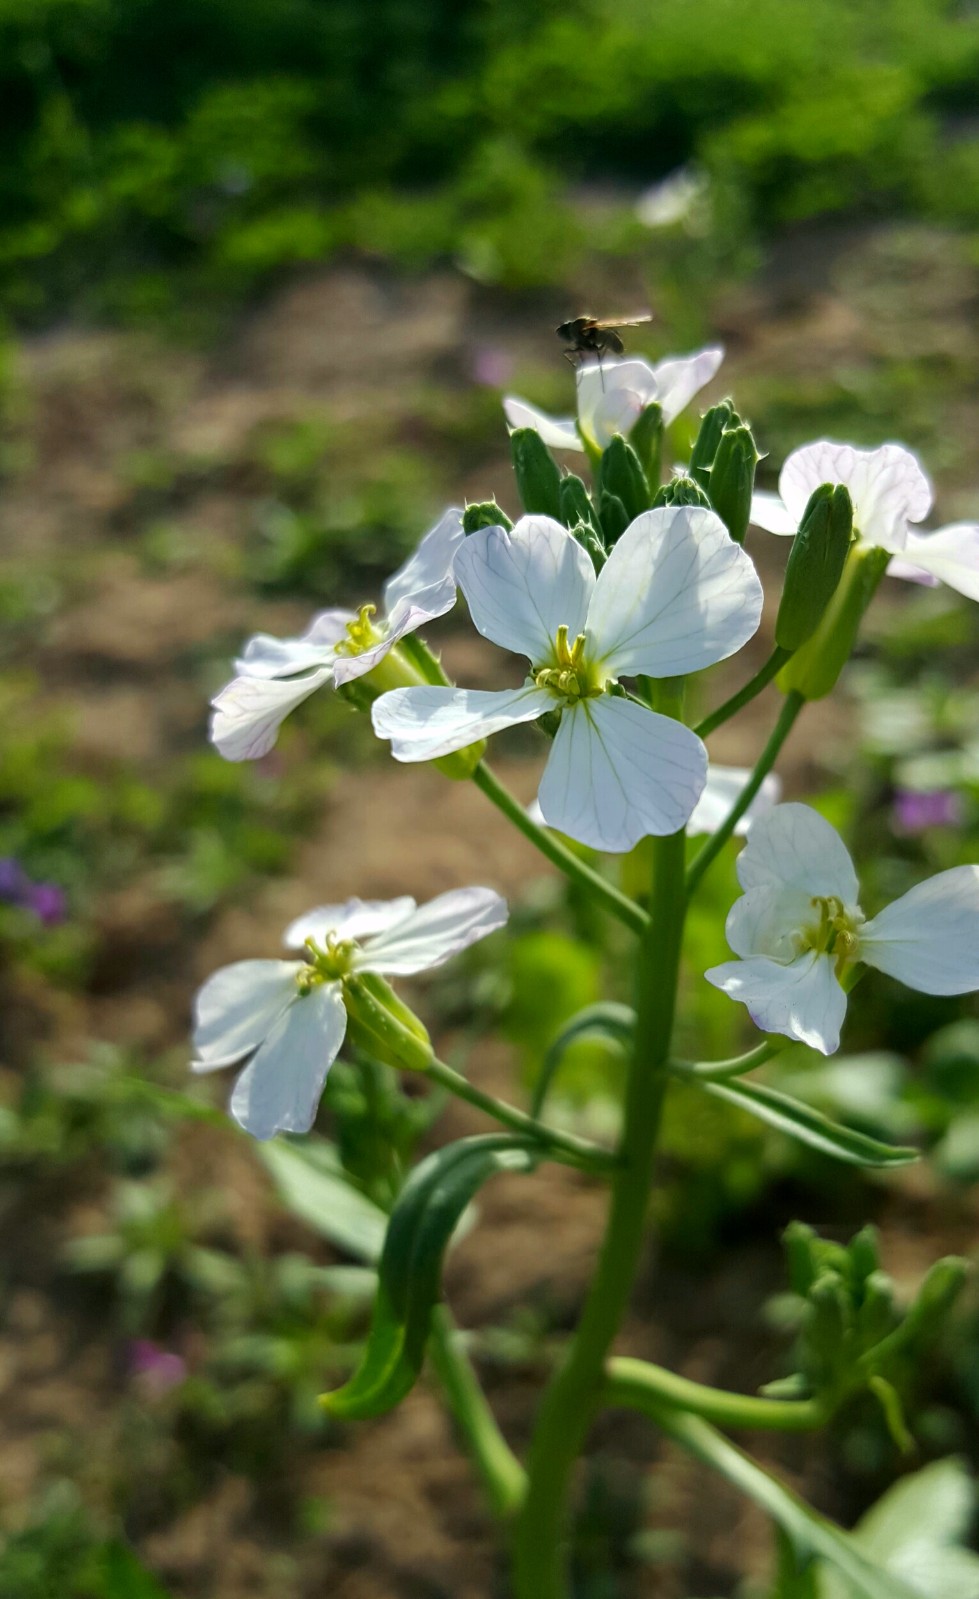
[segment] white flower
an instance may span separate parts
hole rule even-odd
[[[823,483],[842,483],[849,490],[854,510],[854,528],[862,542],[891,552],[895,557],[888,566],[888,574],[928,585],[943,582],[971,599],[979,599],[979,523],[958,523],[933,532],[916,532],[913,526],[926,518],[933,504],[933,488],[917,457],[901,445],[889,443],[874,450],[860,450],[848,445],[822,441],[798,449],[787,458],[780,475],[778,495],[758,491],[752,498],[752,523],[774,534],[795,535],[811,493]]]
[[[532,673],[520,688],[498,692],[432,687],[397,689],[380,697],[371,708],[376,732],[391,741],[394,758],[408,762],[434,760],[505,728],[559,710],[560,722],[539,788],[539,801],[546,824],[594,848],[624,852],[646,835],[670,833],[684,827],[704,787],[708,760],[702,742],[686,727],[615,690],[620,676],[672,677],[696,672],[736,652],[758,628],[763,592],[751,562],[714,513],[698,506],[645,511],[623,534],[597,579],[589,557],[566,529],[545,516],[524,516],[510,532],[491,526],[468,537],[456,560],[456,574],[478,631],[502,647],[530,658]]]
[[[728,767],[711,763],[703,793],[687,825],[688,835],[712,834],[720,827],[745,788],[752,773],[748,768]],[[770,813],[781,796],[781,780],[773,773],[765,777],[759,791],[735,827],[735,836],[746,836],[754,824]]]
[[[829,1055],[837,1049],[847,1001],[841,980],[854,964],[861,961],[921,992],[938,995],[962,994],[979,988],[979,866],[951,868],[918,885],[867,922],[858,902],[859,886],[851,858],[838,834],[816,811],[802,804],[785,804],[754,825],[736,866],[744,894],[730,910],[725,928],[728,944],[741,959],[708,970],[707,980],[747,1006],[754,1021],[763,1031],[781,1033]]]
[[[552,448],[582,451],[585,447],[581,434],[594,446],[604,450],[615,433],[628,434],[646,406],[656,402],[662,407],[664,424],[669,425],[714,376],[723,360],[724,349],[713,346],[690,356],[666,359],[654,366],[639,358],[611,359],[582,363],[576,370],[578,417],[557,418],[547,415],[517,396],[505,396],[503,402],[506,418],[511,429],[529,427],[537,431],[545,444]]]
[[[359,613],[338,609],[320,612],[302,637],[282,640],[263,634],[251,638],[235,665],[236,677],[212,700],[211,740],[226,759],[236,761],[261,757],[273,747],[283,718],[327,682],[341,686],[375,669],[399,639],[447,612],[456,601],[456,585],[452,570],[454,557],[463,540],[462,512],[452,507],[425,536],[413,554],[383,586],[384,616],[375,619],[373,606],[363,606]]]
[[[456,953],[504,925],[507,918],[507,903],[490,889],[474,887],[446,892],[419,909],[409,896],[389,902],[350,902],[315,909],[291,924],[284,935],[287,948],[307,948],[306,960],[245,960],[218,970],[203,986],[196,999],[193,1071],[208,1072],[252,1058],[236,1080],[230,1103],[231,1115],[253,1136],[264,1141],[280,1131],[307,1132],[312,1125],[327,1074],[342,1045],[347,1024],[344,996],[344,976],[365,971],[388,975],[408,975],[439,966]]]

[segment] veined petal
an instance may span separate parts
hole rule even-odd
[[[764,955],[783,963],[791,962],[798,954],[797,934],[814,920],[812,899],[806,890],[798,887],[767,885],[751,889],[733,904],[726,919],[725,934],[731,950],[743,958],[756,955]]]
[[[689,356],[671,358],[657,363],[653,370],[655,389],[650,398],[656,399],[662,408],[664,423],[668,426],[716,374],[724,358],[724,347],[708,347]]]
[[[923,571],[927,582],[938,580],[970,599],[979,601],[979,524],[973,523],[951,524],[935,532],[921,534],[909,533],[904,552],[907,561]],[[896,563],[892,562],[888,569],[890,573]]]
[[[592,648],[614,674],[647,674],[654,677],[678,676],[699,670],[732,655],[758,630],[764,593],[751,560],[733,540],[713,510],[683,505],[644,512],[627,528],[601,571],[588,612],[587,629]]]
[[[761,887],[798,887],[811,896],[836,896],[849,906],[855,905],[860,887],[850,856],[837,831],[814,808],[798,803],[780,804],[754,825],[737,862],[738,879],[745,890]]]
[[[615,853],[628,852],[643,836],[672,834],[683,827],[695,807],[706,780],[707,756],[702,742],[684,725],[624,698],[605,694],[565,710],[540,784],[539,801],[545,824],[591,847]]]
[[[294,920],[287,928],[283,936],[283,943],[290,948],[302,948],[309,937],[321,944],[332,933],[339,939],[359,939],[383,933],[408,917],[416,910],[416,901],[409,896],[403,896],[391,901],[363,901],[355,897],[343,903],[317,907]]]
[[[265,1039],[280,1016],[297,995],[296,977],[304,962],[250,959],[221,968],[208,979],[196,996],[193,1044],[199,1058],[193,1062],[192,1069],[199,1072],[212,1070],[234,1063],[256,1048]]]
[[[860,932],[860,959],[918,991],[938,995],[955,995],[979,990],[979,866],[965,865],[943,872],[917,885],[864,925]]]
[[[693,835],[716,832],[740,797],[752,774],[750,768],[728,767],[711,763],[705,788],[687,825],[688,834]],[[759,791],[735,827],[735,836],[745,836],[755,822],[770,812],[780,799],[782,785],[777,775],[772,773],[765,777]]]
[[[847,998],[835,975],[832,957],[809,952],[787,965],[761,956],[723,964],[706,971],[707,980],[747,1007],[754,1022],[763,1032],[783,1034],[827,1055],[838,1050],[840,1030],[845,1015]]]
[[[288,679],[241,676],[234,678],[212,701],[213,714],[209,734],[211,741],[225,759],[236,761],[261,758],[275,745],[279,727],[287,715],[319,688],[332,680],[332,667],[324,666],[306,675]]]
[[[606,359],[581,362],[576,371],[577,405],[579,423],[583,433],[595,444],[606,448],[614,432],[627,432],[645,405],[658,398],[655,371],[648,363],[640,358]]]
[[[764,491],[756,491],[752,494],[750,514],[750,523],[770,533],[782,536],[794,536],[799,528],[795,518],[787,509],[779,495]]]
[[[554,708],[555,701],[547,691],[530,684],[519,689],[495,692],[425,686],[393,690],[380,696],[371,707],[373,725],[378,737],[390,739],[394,758],[403,762],[428,761],[459,750],[506,727],[532,721]]]
[[[823,483],[843,483],[847,488],[853,503],[854,527],[865,542],[898,552],[905,546],[909,522],[920,522],[929,512],[933,496],[931,485],[918,459],[902,445],[888,443],[874,450],[858,450],[851,446],[823,440],[793,452],[784,463],[779,481],[779,494],[798,525],[811,493]]]
[[[486,637],[503,648],[528,657],[537,666],[550,661],[558,628],[565,624],[571,642],[584,628],[589,602],[595,586],[594,568],[585,551],[564,527],[547,516],[525,516],[509,531],[494,526],[483,528],[466,538],[454,561],[457,579],[466,597],[475,626]]]
[[[268,1038],[235,1082],[229,1107],[235,1120],[250,1134],[263,1142],[278,1132],[307,1132],[313,1124],[326,1076],[343,1043],[347,1023],[340,982],[319,984],[306,995],[298,997],[276,1024]]]
[[[318,613],[304,635],[297,638],[281,639],[263,633],[250,639],[235,664],[236,675],[268,678],[287,677],[320,666],[331,664],[334,658],[334,647],[345,635],[348,623],[355,620],[355,613],[344,609],[333,609]]]
[[[414,911],[389,930],[372,939],[355,961],[358,966],[387,975],[408,975],[439,966],[458,952],[505,925],[508,914],[507,901],[489,888],[469,887],[446,892]]]
[[[464,539],[462,510],[452,506],[423,537],[413,554],[386,582],[383,590],[385,609],[393,625],[397,609],[413,606],[428,613],[430,619],[445,613],[454,602],[456,585],[452,570],[455,556]]]
[[[503,405],[507,422],[511,429],[530,428],[537,432],[548,447],[568,450],[583,451],[584,446],[578,434],[575,419],[571,417],[562,418],[550,416],[517,396],[504,396]]]

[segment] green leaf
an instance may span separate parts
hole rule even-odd
[[[288,1209],[329,1241],[355,1258],[371,1263],[380,1258],[387,1222],[386,1213],[350,1184],[335,1147],[327,1141],[306,1136],[300,1143],[280,1138],[261,1145],[259,1149],[260,1156],[275,1183],[282,1201]]]
[[[975,1599],[979,1593],[979,1556],[965,1546],[975,1510],[976,1488],[964,1464],[953,1458],[933,1463],[896,1483],[863,1517],[851,1537],[860,1550],[927,1599]],[[819,1599],[850,1599],[856,1590],[835,1570],[820,1570]]]
[[[432,1154],[413,1171],[392,1212],[379,1267],[379,1278],[370,1333],[360,1366],[342,1388],[322,1397],[322,1403],[334,1417],[357,1419],[380,1415],[393,1408],[410,1391],[421,1369],[434,1307],[440,1295],[443,1256],[462,1215],[480,1186],[499,1171],[530,1171],[541,1153],[535,1144],[512,1135],[492,1134],[463,1139]]]
[[[546,1051],[534,1091],[531,1112],[535,1117],[539,1116],[555,1075],[568,1048],[577,1040],[585,1036],[602,1036],[625,1046],[630,1045],[635,1026],[635,1012],[626,1005],[610,1001],[592,1004],[579,1011],[563,1026]]]
[[[846,1163],[862,1167],[894,1167],[907,1165],[918,1159],[918,1151],[912,1147],[891,1145],[835,1123],[820,1112],[783,1093],[768,1087],[732,1080],[712,1080],[684,1072],[682,1080],[695,1083],[706,1092],[737,1106],[782,1132],[823,1153]]]

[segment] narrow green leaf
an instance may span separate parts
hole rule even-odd
[[[373,1264],[381,1255],[387,1223],[386,1213],[351,1185],[334,1146],[325,1140],[307,1136],[299,1143],[280,1138],[258,1146],[260,1156],[275,1183],[282,1201],[290,1211],[335,1245],[357,1259]]]
[[[918,1159],[918,1151],[912,1147],[891,1145],[834,1122],[820,1112],[781,1092],[765,1086],[732,1080],[720,1081],[683,1074],[685,1081],[695,1083],[704,1091],[749,1112],[776,1129],[825,1154],[849,1164],[864,1167],[894,1167],[906,1165]]]
[[[631,1041],[635,1026],[635,1012],[628,1006],[614,1002],[599,1002],[586,1007],[574,1015],[564,1026],[553,1040],[546,1051],[535,1087],[530,1114],[539,1117],[554,1077],[568,1048],[578,1039],[587,1036],[603,1036],[627,1047]]]
[[[463,1213],[482,1184],[499,1171],[530,1171],[539,1157],[539,1149],[527,1139],[495,1133],[462,1140],[432,1154],[413,1171],[392,1212],[379,1266],[378,1285],[370,1333],[361,1364],[344,1386],[321,1399],[333,1416],[356,1419],[380,1415],[393,1408],[413,1386],[422,1366],[433,1311],[440,1295],[443,1257]]]

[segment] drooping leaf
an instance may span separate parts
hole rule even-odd
[[[777,1090],[762,1085],[734,1080],[714,1080],[683,1073],[684,1081],[696,1083],[707,1093],[737,1106],[782,1132],[821,1152],[846,1163],[862,1167],[894,1167],[906,1165],[918,1159],[918,1151],[912,1147],[888,1144],[836,1123],[815,1109]]]
[[[966,1546],[975,1507],[977,1490],[964,1464],[954,1458],[935,1462],[896,1483],[865,1515],[851,1534],[854,1542],[864,1554],[907,1584],[916,1594],[931,1599],[976,1599],[979,1594],[979,1556]],[[818,1587],[819,1599],[851,1599],[857,1591],[840,1571],[821,1566]]]
[[[444,1254],[462,1215],[481,1185],[499,1171],[529,1171],[541,1153],[531,1141],[511,1135],[491,1134],[465,1139],[432,1153],[411,1175],[392,1212],[381,1256],[371,1330],[360,1366],[342,1388],[324,1397],[322,1402],[333,1416],[356,1419],[379,1415],[393,1408],[411,1389],[421,1369],[435,1303],[439,1298]]]
[[[357,1259],[370,1263],[376,1262],[381,1254],[387,1223],[386,1213],[352,1185],[344,1171],[337,1150],[327,1141],[307,1136],[300,1142],[279,1138],[259,1146],[260,1156],[273,1179],[285,1206],[327,1240]]]
[[[627,1047],[631,1041],[635,1026],[635,1011],[623,1004],[610,1001],[595,1003],[584,1008],[568,1020],[550,1044],[544,1056],[534,1091],[531,1114],[539,1116],[555,1075],[567,1050],[577,1040],[587,1036],[600,1036]]]

